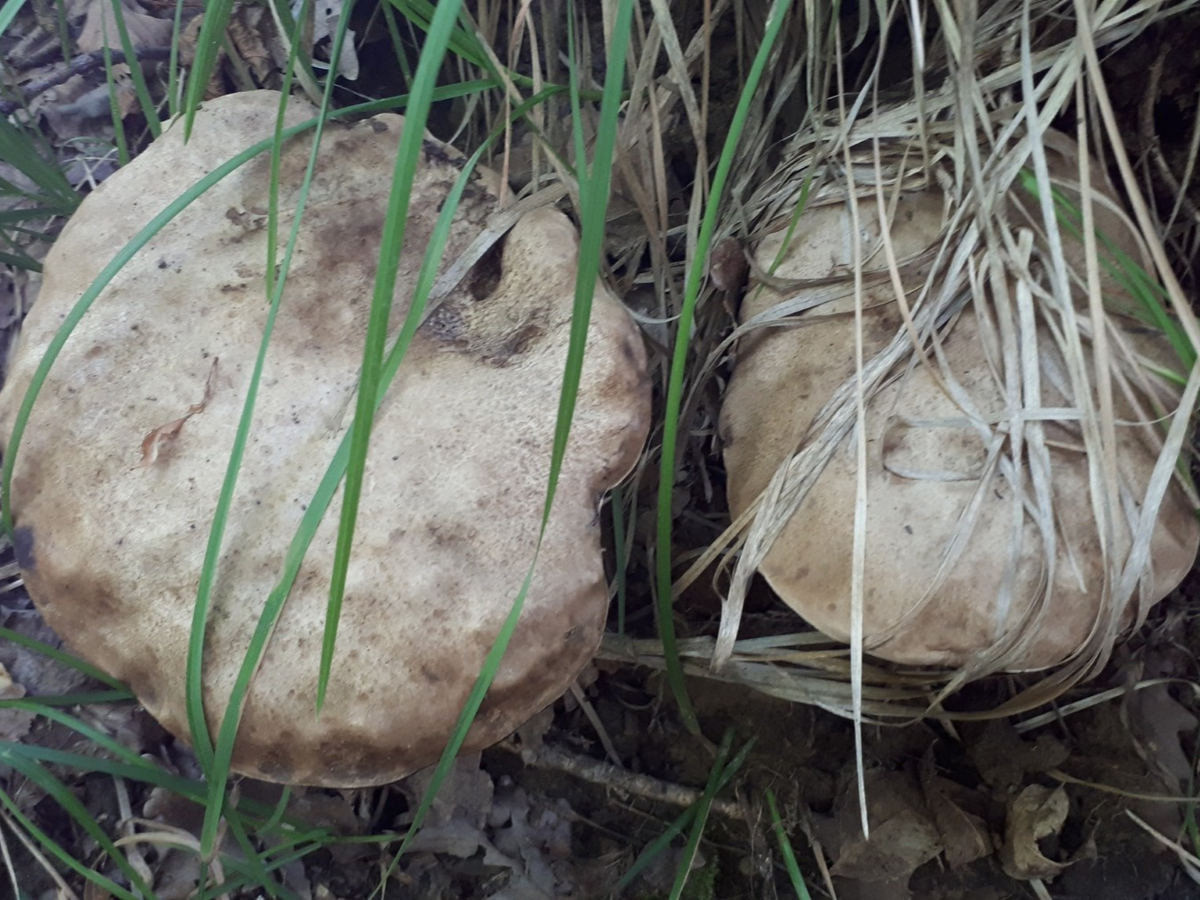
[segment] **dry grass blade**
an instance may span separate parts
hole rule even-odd
[[[35,841],[23,832],[7,813],[0,809],[0,822],[9,828],[26,850],[54,882],[59,892],[60,896],[69,900],[79,900],[79,896],[63,878],[43,853]],[[2,839],[4,829],[0,828],[0,843],[3,847],[5,861],[10,873],[15,881],[16,876],[9,857],[7,845]],[[14,892],[14,897],[20,897],[19,889]]]
[[[2,859],[12,887],[12,897],[18,897],[20,893],[20,887],[16,870],[3,829],[0,829],[0,859]]]
[[[937,28],[914,39],[915,78],[926,88],[899,98],[887,95],[869,66],[860,87],[838,89],[839,105],[831,114],[814,108],[766,182],[728,218],[724,228],[760,235],[780,228],[805,190],[809,208],[845,203],[851,215],[867,202],[888,222],[901,192],[940,189],[946,202],[940,239],[918,258],[900,258],[887,227],[876,248],[814,304],[860,295],[866,278],[889,281],[903,313],[903,327],[836,390],[803,439],[758,498],[676,583],[677,592],[694,582],[722,551],[732,569],[712,661],[717,666],[754,662],[738,655],[739,614],[752,578],[837,451],[863,429],[864,405],[923,367],[958,410],[958,420],[912,425],[973,428],[988,450],[974,492],[922,598],[901,619],[862,637],[860,614],[851,617],[851,683],[855,683],[853,658],[889,641],[930,602],[970,545],[988,492],[1001,488],[1011,497],[1007,575],[998,586],[999,622],[1007,609],[1025,609],[1014,623],[997,633],[992,648],[944,677],[931,705],[971,679],[1016,666],[1032,652],[1046,623],[1055,583],[1080,577],[1078,550],[1060,538],[1062,517],[1051,456],[1063,451],[1063,428],[1087,459],[1087,499],[1099,536],[1101,612],[1065,666],[1005,707],[1007,712],[1045,702],[1102,667],[1132,608],[1138,625],[1149,607],[1144,591],[1154,524],[1183,448],[1190,419],[1169,411],[1194,409],[1199,388],[1195,371],[1180,392],[1167,391],[1152,379],[1104,303],[1105,253],[1096,232],[1113,218],[1112,203],[1093,187],[1099,177],[1088,153],[1096,127],[1104,129],[1124,174],[1142,250],[1165,285],[1174,313],[1195,345],[1200,335],[1166,260],[1122,148],[1098,66],[1098,48],[1113,47],[1184,7],[1141,4],[1089,13],[1080,2],[1067,26],[1043,4],[1008,0],[984,6],[936,4]],[[963,315],[978,322],[1004,409],[989,408],[954,369],[943,341]],[[769,270],[758,284],[783,296],[777,308],[742,323],[728,340],[713,346],[698,380],[708,379],[731,343],[763,329],[788,328],[804,307]],[[1154,436],[1159,461],[1147,486],[1133,491],[1116,464],[1116,446],[1132,420]],[[1073,188],[1082,216],[1082,252],[1059,223],[1054,191]],[[1032,603],[1020,608],[1016,565],[1032,552],[1042,560]],[[828,676],[809,669],[771,680],[771,690],[797,696]],[[815,84],[835,63],[811,26],[807,83]],[[1078,115],[1078,152],[1048,126],[1070,109]],[[827,704],[852,717],[858,707],[853,692]],[[898,477],[953,478],[955,473],[896,471]],[[866,498],[861,482],[856,520],[863,520]],[[1031,172],[1036,194],[1022,189],[1025,172]],[[1073,294],[1087,298],[1080,307],[1060,300]]]
[[[1173,840],[1159,832],[1130,810],[1126,810],[1126,815],[1155,841],[1175,853],[1179,859],[1184,870],[1193,881],[1200,884],[1200,858],[1185,848],[1177,841]]]

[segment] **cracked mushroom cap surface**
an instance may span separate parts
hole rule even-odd
[[[1090,501],[1088,459],[1075,421],[1046,421],[1057,543],[1051,590],[1043,606],[1034,606],[1047,571],[1042,538],[1028,514],[1015,526],[1012,484],[998,475],[968,517],[991,449],[925,364],[905,371],[903,363],[867,402],[867,512],[863,626],[865,651],[887,660],[914,665],[962,666],[1016,632],[1029,638],[1004,667],[1015,670],[1044,668],[1064,661],[1087,637],[1101,610],[1104,575],[1099,531]],[[854,296],[849,278],[856,235],[862,257],[886,273],[885,263],[872,256],[882,235],[878,204],[870,198],[859,202],[859,231],[843,202],[807,209],[775,274],[780,278],[817,281],[787,293],[765,285],[748,291],[739,315],[743,323],[787,300],[827,300],[784,326],[755,330],[742,339],[721,415],[730,510],[736,520],[768,486],[781,463],[816,438],[810,428],[833,393],[855,374]],[[776,594],[815,628],[840,641],[849,641],[858,450],[852,437],[844,437],[794,515],[785,523],[759,569]],[[979,413],[1006,428],[1006,403],[994,335],[985,338],[975,313],[993,302],[990,293],[978,305],[969,304],[940,340],[945,366]],[[1148,606],[1164,598],[1192,568],[1200,541],[1200,526],[1183,490],[1173,482],[1163,500],[1152,534],[1142,598]],[[936,248],[945,223],[945,197],[935,188],[897,194],[890,237],[912,303],[929,274],[930,248]],[[1125,490],[1140,503],[1159,454],[1152,427],[1117,394],[1117,469]],[[863,356],[869,362],[905,329],[890,280],[868,279],[863,290]],[[1044,324],[1038,324],[1043,407],[1074,406],[1057,390],[1067,369]],[[1164,337],[1141,327],[1127,315],[1112,318],[1129,345],[1166,368],[1179,367]],[[1140,253],[1125,221],[1096,203],[1097,227],[1135,260]],[[756,249],[757,260],[767,270],[782,250],[785,230],[768,235]],[[1130,552],[1131,532],[1123,517],[1116,523],[1112,553],[1123,562]],[[1068,185],[1078,178],[1075,161],[1051,155],[1052,171]],[[1133,303],[1110,277],[1103,282],[1106,303]],[[1178,393],[1158,383],[1161,409],[1178,408]],[[974,521],[960,555],[951,554],[962,521]],[[1082,246],[1064,246],[1070,265],[1084,273]],[[1016,567],[1009,569],[1015,529],[1022,533]],[[1113,199],[1113,191],[1097,181],[1095,191]],[[1125,608],[1120,622],[1128,627],[1134,610]],[[847,277],[842,285],[828,283],[831,276]]]
[[[315,716],[315,691],[341,498],[340,490],[321,522],[248,695],[233,760],[234,770],[272,781],[348,787],[388,782],[436,762],[533,559],[546,487],[576,279],[577,233],[564,214],[546,208],[525,215],[491,254],[472,268],[418,332],[375,420],[330,685],[321,717]],[[186,739],[185,664],[199,571],[264,324],[269,156],[263,154],[211,189],[150,241],[115,278],[72,334],[40,394],[17,455],[12,497],[21,572],[40,611],[73,651],[128,684],[161,724]],[[357,380],[401,117],[384,114],[352,125],[328,124],[284,300],[266,361],[249,441],[224,539],[207,633],[204,691],[210,730],[215,731],[265,600],[280,577],[286,549],[353,416]],[[597,283],[578,406],[553,511],[516,633],[463,749],[470,751],[499,740],[562,693],[595,653],[608,609],[597,511],[603,496],[635,463],[649,426],[649,386],[641,336],[617,298]],[[42,293],[29,315],[0,399],[0,429],[7,440],[34,371],[66,313],[114,254],[173,199],[238,149],[271,136],[279,94],[262,91],[228,96],[203,105],[186,145],[179,123],[83,202],[47,258]],[[463,163],[455,150],[428,138],[413,190],[390,333],[402,322],[435,218]],[[469,183],[443,257],[443,268],[456,259],[488,223],[498,201],[488,180]],[[311,138],[286,143],[282,159],[280,241],[289,233]],[[312,117],[312,107],[291,103],[287,125]]]

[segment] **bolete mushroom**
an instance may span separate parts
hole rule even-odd
[[[940,361],[931,345],[911,368],[902,360],[867,402],[867,497],[863,637],[867,652],[899,663],[958,667],[975,661],[1007,639],[1004,669],[1036,669],[1062,662],[1084,643],[1100,615],[1105,584],[1100,535],[1089,492],[1089,464],[1077,417],[1060,412],[1077,404],[1062,392],[1071,379],[1049,325],[1055,314],[1039,313],[1036,347],[1023,335],[1025,349],[1039,355],[1041,395],[1026,394],[1017,404],[1035,422],[1043,408],[1056,544],[1048,543],[1014,488],[1011,444],[1004,443],[1012,417],[1013,357],[1002,355],[995,322],[983,329],[980,316],[997,317],[994,272],[978,267],[978,296],[940,324]],[[804,311],[743,337],[721,415],[730,508],[735,519],[751,507],[783,463],[822,434],[819,412],[856,371],[852,242],[859,240],[861,260],[881,278],[865,277],[862,332],[864,360],[871,361],[895,341],[909,340],[880,241],[886,226],[910,303],[917,302],[947,222],[947,200],[938,187],[898,192],[885,227],[874,194],[858,201],[857,231],[846,203],[835,199],[804,212],[770,284],[752,286],[739,313],[743,323],[788,300]],[[849,641],[858,451],[850,428],[757,569],[780,597],[818,630],[840,641]],[[1139,399],[1138,411],[1116,386],[1116,469],[1124,492],[1108,554],[1123,563],[1131,547],[1130,520],[1144,496],[1160,447],[1153,418],[1160,410],[1168,422],[1179,405],[1178,392],[1139,365],[1125,365],[1125,382]],[[1184,577],[1195,559],[1200,530],[1184,489],[1169,487],[1153,532],[1140,600],[1147,605],[1159,601]],[[1116,334],[1151,363],[1180,370],[1168,341],[1131,316],[1134,302],[1109,273],[1102,288]],[[1047,257],[1037,201],[1029,195],[1010,205],[1008,220],[1035,237],[1033,269]],[[1141,258],[1126,221],[1096,201],[1097,227],[1133,260]],[[1083,245],[1064,229],[1065,253],[1078,276],[1072,291],[1080,316],[1088,316]],[[780,256],[787,223],[758,244],[755,255],[764,271]],[[1066,196],[1077,171],[1076,160],[1049,154]],[[1112,189],[1096,181],[1097,195],[1116,205]],[[1087,372],[1094,372],[1090,341],[1084,338]],[[1117,618],[1126,625],[1134,618],[1128,605]],[[1026,451],[1018,451],[1017,467],[1027,465]],[[1034,491],[1026,470],[1025,498]],[[1047,546],[1055,547],[1052,567],[1046,558]],[[1009,304],[1019,299],[1008,281]],[[787,279],[806,283],[789,291]]]
[[[386,783],[436,761],[533,559],[547,483],[576,279],[578,236],[565,214],[541,208],[514,225],[499,256],[477,264],[419,329],[375,422],[331,681],[322,713],[315,714],[315,693],[341,493],[323,518],[250,690],[233,758],[234,770],[272,781],[337,786]],[[48,622],[76,653],[128,684],[161,724],[186,739],[184,659],[206,541],[268,308],[264,293],[270,161],[266,153],[217,184],[170,223],[116,275],[70,338],[40,393],[16,460],[11,494],[19,560],[28,590]],[[265,599],[280,577],[285,551],[350,422],[392,168],[404,119],[389,113],[350,125],[328,125],[260,392],[221,555],[206,646],[204,696],[211,729],[217,726]],[[501,739],[563,692],[596,651],[608,608],[597,511],[603,496],[635,464],[649,426],[649,382],[640,334],[619,300],[597,283],[578,405],[553,510],[517,631],[464,746],[477,749]],[[67,311],[118,250],[174,198],[238,149],[272,135],[279,94],[252,91],[203,104],[188,142],[178,124],[84,201],[47,257],[42,293],[28,317],[0,399],[0,427],[7,439],[30,378]],[[393,313],[393,334],[405,315],[431,229],[463,161],[455,149],[427,137],[413,191]],[[443,259],[454,261],[487,225],[498,200],[487,178],[473,178],[457,212]],[[285,144],[281,161],[280,236],[288,234],[310,145],[302,136]],[[314,115],[306,104],[291,103],[288,125]]]

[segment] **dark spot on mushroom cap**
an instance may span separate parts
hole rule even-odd
[[[20,569],[26,572],[36,572],[35,542],[33,529],[29,527],[18,527],[14,530],[13,543],[17,562]]]

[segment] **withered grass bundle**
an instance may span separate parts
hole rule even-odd
[[[719,636],[682,642],[684,669],[849,714],[906,717],[932,709],[961,684],[997,671],[1056,668],[1001,711],[1033,707],[1101,669],[1113,648],[1190,569],[1197,547],[1196,493],[1186,473],[1197,388],[1193,348],[1200,335],[1144,202],[1105,85],[1099,57],[1188,5],[1010,2],[932,6],[933,22],[913,22],[907,5],[891,4],[875,60],[856,83],[846,68],[855,40],[840,21],[810,21],[805,52],[780,70],[777,91],[806,89],[811,102],[803,122],[776,160],[765,138],[784,105],[765,108],[741,168],[745,195],[730,206],[723,233],[745,235],[753,257],[749,286],[734,334],[710,345],[691,377],[696,399],[726,362],[734,363],[721,415],[733,523],[676,581],[677,594],[713,572],[724,601]],[[744,600],[756,571],[825,635],[798,627],[793,634],[738,640]],[[884,55],[911,46],[911,79],[884,83]],[[606,653],[661,665],[653,645],[609,642]],[[919,667],[913,671],[864,659],[864,654]]]

